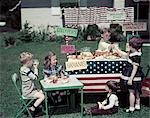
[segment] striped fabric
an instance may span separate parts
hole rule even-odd
[[[84,92],[87,93],[88,93],[105,92],[105,86],[107,81],[111,80],[119,82],[121,74],[123,68],[126,64],[127,61],[125,60],[105,60],[101,61],[87,61],[88,66],[87,69],[77,70],[73,71],[69,71],[70,77],[73,77],[71,76],[78,78],[84,85]]]
[[[150,97],[150,78],[148,77],[149,78],[145,78],[142,82],[142,90],[141,88],[142,92],[142,96],[145,97]]]
[[[85,85],[84,90],[84,91],[89,93],[90,92],[105,92],[105,86],[107,81],[111,80],[119,82],[120,78],[119,76],[117,77],[102,77],[100,74],[100,77],[86,78],[78,78],[83,84],[84,82],[84,87]]]

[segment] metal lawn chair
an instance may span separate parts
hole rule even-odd
[[[12,77],[12,81],[13,81],[15,87],[19,97],[20,102],[21,100],[22,106],[17,112],[15,115],[15,118],[17,118],[26,110],[28,113],[30,117],[31,118],[32,118],[32,116],[28,108],[28,107],[33,101],[34,100],[36,99],[34,98],[27,98],[23,96],[22,97],[21,91],[18,84],[19,78],[17,74],[15,73],[10,77]]]

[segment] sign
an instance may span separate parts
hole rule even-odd
[[[74,53],[75,51],[75,45],[61,45],[61,52],[62,54],[69,53]]]
[[[72,71],[76,70],[87,69],[87,62],[84,60],[72,60],[74,61],[69,61],[65,63],[66,65],[66,71]]]
[[[107,20],[125,20],[126,19],[126,15],[125,11],[121,11],[115,10],[117,11],[108,11],[107,14]]]
[[[63,12],[65,19],[65,25],[74,25],[87,24],[98,24],[109,23],[109,24],[113,22],[114,23],[134,22],[134,7],[123,7],[122,9],[122,5],[118,6],[117,3],[115,6],[120,7],[118,8],[99,7],[90,7],[85,9],[75,8],[64,8],[64,14]],[[116,0],[120,2],[125,0]]]
[[[122,26],[122,30],[125,31],[146,31],[147,29],[147,23],[145,22],[136,22],[134,23],[124,23]]]
[[[149,0],[132,0],[135,2],[149,2]]]
[[[135,2],[140,2],[140,0],[132,0]]]
[[[61,35],[72,36],[77,37],[77,34],[78,30],[76,29],[70,28],[56,27],[55,31],[56,35]]]

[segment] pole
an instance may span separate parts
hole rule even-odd
[[[78,0],[78,5],[80,8],[80,0]]]
[[[139,2],[137,2],[137,24],[139,21]],[[138,31],[137,30],[136,35],[138,35]]]

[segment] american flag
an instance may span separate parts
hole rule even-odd
[[[105,86],[107,81],[111,80],[119,82],[121,73],[122,73],[123,67],[126,66],[127,61],[123,59],[120,59],[116,60],[110,60],[94,61],[87,61],[87,65],[88,65],[87,69],[78,70],[70,71],[68,73],[69,75],[77,77],[84,85],[84,92],[90,93],[93,92],[104,92],[105,90]]]

